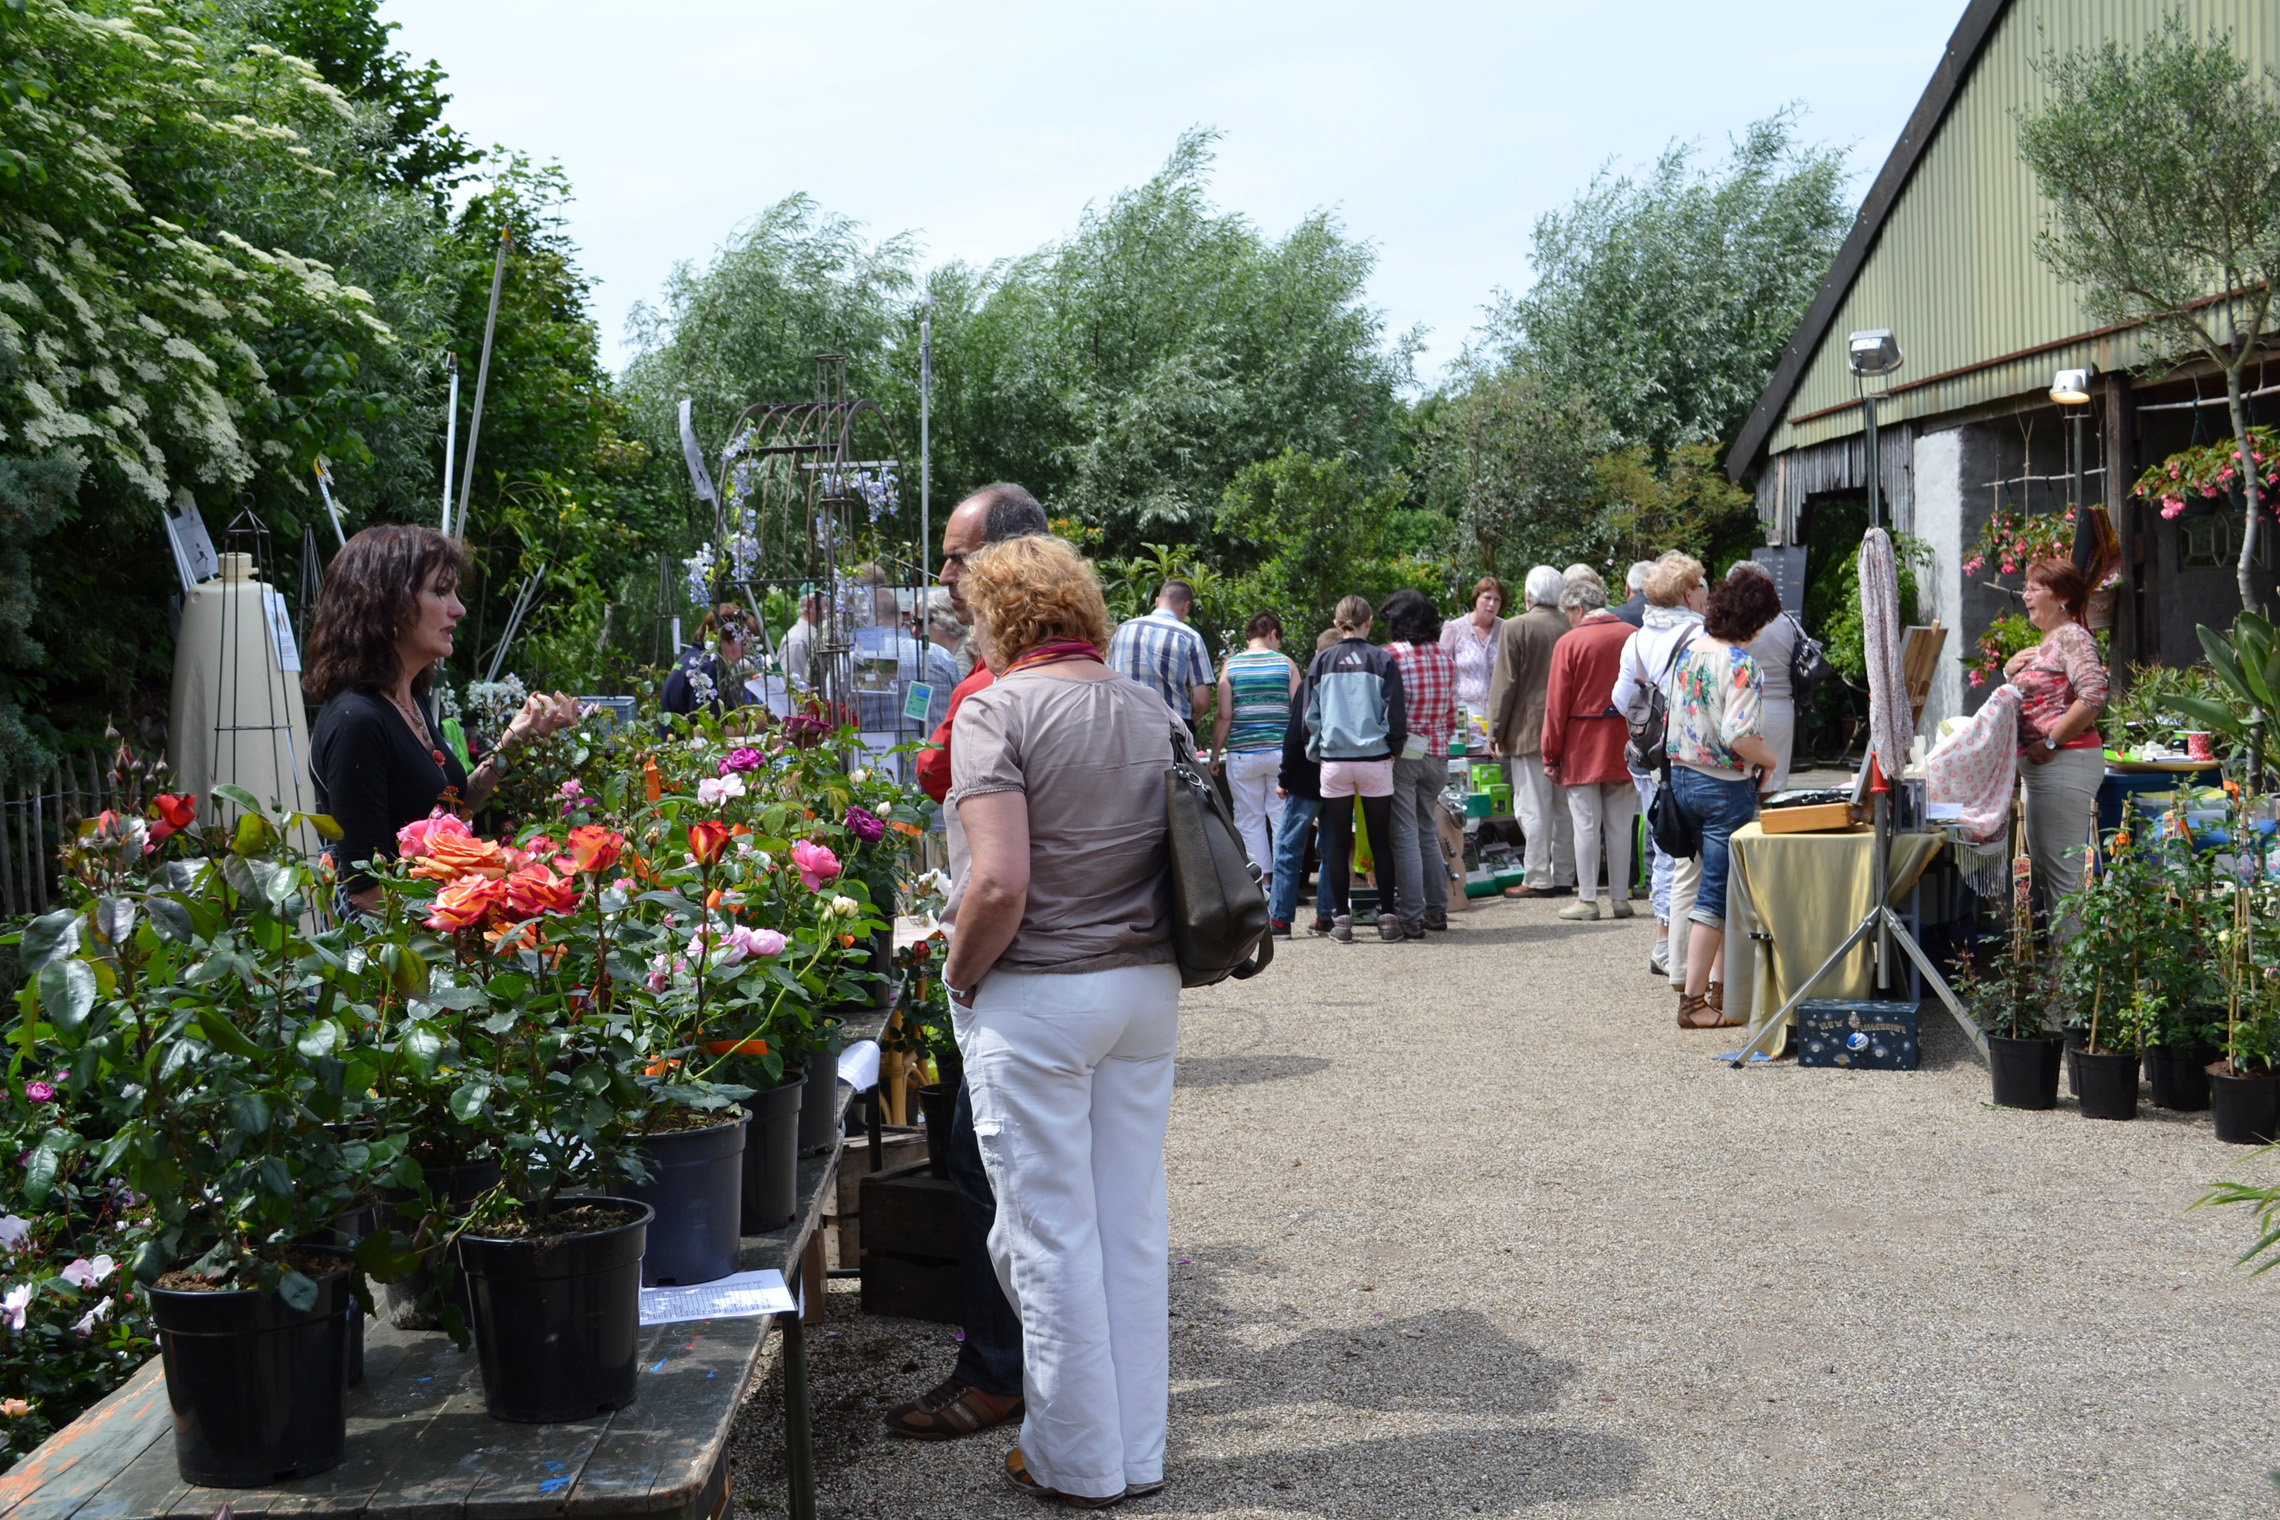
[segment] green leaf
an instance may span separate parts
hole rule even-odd
[[[195,935],[195,925],[189,908],[174,896],[154,893],[145,898],[144,903],[153,927],[165,940],[178,943],[188,943]]]
[[[610,1070],[599,1063],[589,1062],[580,1067],[572,1077],[572,1086],[575,1091],[588,1096],[608,1091],[610,1082]]]
[[[412,1027],[404,1036],[402,1047],[404,1052],[424,1074],[432,1074],[442,1057],[445,1048],[443,1038],[432,1028],[423,1023]]]
[[[482,988],[469,986],[431,989],[414,1000],[415,1010],[439,1009],[452,1010],[465,1010],[486,1006],[488,1000]]]
[[[2212,730],[2236,736],[2245,732],[2246,726],[2226,704],[2199,698],[2178,695],[2165,698],[2165,704],[2181,716],[2193,719]]]
[[[260,1137],[268,1131],[271,1118],[270,1108],[265,1098],[257,1092],[243,1092],[231,1096],[225,1106],[231,1125],[241,1133],[249,1137]]]
[[[42,1145],[32,1151],[26,1162],[22,1186],[27,1204],[36,1206],[43,1202],[53,1187],[60,1166],[60,1158],[55,1151]]]
[[[290,1307],[299,1312],[306,1313],[314,1307],[318,1297],[318,1284],[297,1270],[288,1270],[279,1278],[277,1286],[278,1296]]]
[[[212,794],[215,798],[233,803],[255,816],[262,815],[262,807],[252,794],[240,787],[226,783],[213,786]]]
[[[257,812],[247,812],[238,819],[232,838],[232,852],[239,856],[254,856],[265,848],[272,833],[267,819]]]
[[[31,919],[24,924],[19,950],[21,962],[26,973],[36,973],[52,960],[76,953],[80,943],[80,917],[77,909],[60,909]]]
[[[82,960],[64,959],[47,962],[39,972],[37,978],[41,1013],[59,1032],[67,1035],[77,1032],[92,1010],[97,994],[97,981],[92,967]]]
[[[294,1184],[290,1169],[282,1158],[277,1156],[265,1156],[257,1163],[256,1171],[264,1188],[281,1198],[290,1198],[294,1193]]]
[[[449,1101],[449,1110],[454,1118],[463,1123],[473,1123],[482,1112],[492,1090],[488,1083],[468,1082],[453,1092]]]
[[[237,1028],[221,1010],[209,1008],[198,1010],[197,1025],[209,1043],[243,1059],[260,1060],[261,1052],[243,1032]]]
[[[337,841],[344,837],[344,831],[335,819],[328,814],[297,813],[292,815],[295,822],[305,822],[315,829],[321,838],[328,842]]]
[[[135,1279],[147,1286],[155,1284],[168,1268],[167,1253],[156,1239],[146,1239],[136,1250],[131,1259],[132,1269]]]
[[[296,1042],[296,1049],[305,1059],[316,1060],[330,1055],[340,1042],[341,1034],[339,1026],[328,1020],[318,1020],[312,1022],[302,1030]]]

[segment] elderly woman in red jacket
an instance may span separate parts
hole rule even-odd
[[[1612,693],[1631,626],[1607,610],[1604,582],[1590,574],[1569,574],[1559,605],[1572,627],[1555,645],[1542,736],[1542,758],[1548,774],[1563,787],[1573,828],[1579,900],[1559,913],[1565,921],[1597,920],[1599,868],[1604,850],[1611,917],[1632,917],[1628,895],[1633,833],[1639,801],[1625,758],[1627,724],[1612,705]]]

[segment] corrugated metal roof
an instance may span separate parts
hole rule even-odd
[[[2041,105],[2048,93],[2034,65],[2048,54],[2115,40],[2128,46],[2157,30],[2173,8],[2194,31],[2226,30],[2255,70],[2280,65],[2280,5],[2271,0],[2012,0],[1990,22],[1973,64],[1872,234],[1868,250],[1822,327],[1762,446],[1774,454],[1858,432],[1860,425],[1853,380],[1844,367],[1844,338],[1850,331],[1890,327],[1908,356],[1881,416],[1892,421],[1926,417],[2046,389],[2054,369],[2087,361],[2107,370],[2129,367],[2149,357],[2136,330],[2094,332],[2077,288],[2062,284],[2035,255],[2034,240],[2050,210],[2018,153],[2016,112]]]

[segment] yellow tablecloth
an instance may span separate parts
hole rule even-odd
[[[1747,1010],[1751,1039],[1758,1035],[1800,986],[1847,937],[1870,909],[1873,830],[1863,826],[1847,832],[1766,835],[1754,821],[1732,835],[1726,930],[1724,1003],[1730,1015]],[[1944,842],[1942,833],[1893,834],[1890,844],[1888,903],[1898,909]],[[1867,941],[1815,985],[1811,995],[1823,998],[1866,998],[1873,992],[1873,941]],[[1778,1054],[1783,1037],[1773,1035],[1762,1048]]]

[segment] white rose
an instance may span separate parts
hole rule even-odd
[[[829,910],[836,916],[852,919],[860,914],[860,903],[850,896],[841,895],[833,897]]]

